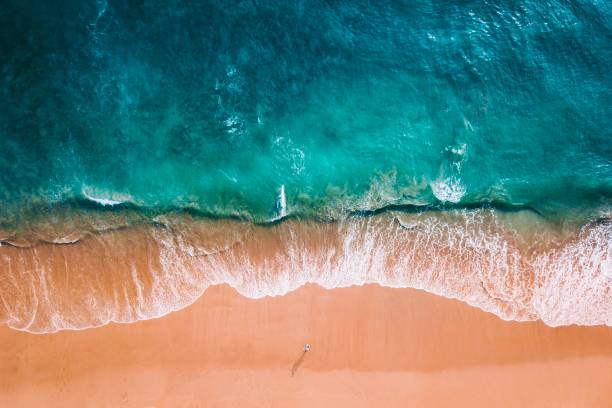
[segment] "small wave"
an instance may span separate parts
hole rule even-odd
[[[275,211],[276,215],[270,220],[272,222],[280,220],[287,216],[287,205],[285,191],[285,186],[281,185],[279,189],[278,196],[275,206]]]
[[[19,238],[12,238],[10,239],[6,239],[0,240],[0,246],[6,245],[18,248],[28,248],[32,246],[31,242],[25,239]]]
[[[79,241],[83,238],[84,234],[84,232],[79,231],[75,231],[66,235],[57,237],[50,239],[43,239],[44,242],[46,242],[54,244],[73,244]]]
[[[121,194],[111,194],[113,195],[106,194],[102,194],[103,196],[94,196],[98,194],[92,192],[92,190],[88,188],[82,188],[82,195],[88,200],[94,202],[103,206],[114,206],[126,203],[131,201],[131,197]]]
[[[443,202],[458,203],[466,193],[466,188],[463,186],[458,178],[451,177],[447,179],[441,180],[437,180],[429,184],[435,197],[439,200]]]

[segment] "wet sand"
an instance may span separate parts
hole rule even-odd
[[[242,296],[226,285],[210,287],[194,305],[162,318],[129,324],[113,324],[95,329],[36,335],[0,327],[0,406],[82,407],[87,406],[138,407],[208,407],[223,406],[260,407],[317,406],[473,406],[603,407],[612,405],[612,328],[574,326],[551,328],[540,322],[508,322],[466,304],[412,289],[396,289],[370,285],[328,290],[310,284],[284,296],[254,300]],[[301,348],[307,341],[313,348],[304,355]]]
[[[528,212],[515,213],[475,210],[410,214],[393,212],[367,217],[355,217],[332,223],[292,220],[266,226],[228,220],[197,220],[185,214],[155,217],[155,222],[98,231],[77,230],[85,235],[72,243],[57,243],[73,235],[65,222],[61,230],[46,228],[33,230],[39,238],[44,231],[47,238],[21,246],[14,242],[0,246],[0,321],[15,329],[36,333],[46,333],[70,329],[84,329],[116,322],[128,323],[158,317],[189,306],[200,298],[210,285],[229,284],[245,297],[252,298],[286,294],[308,283],[318,284],[328,289],[373,283],[396,288],[416,288],[466,302],[507,320],[524,321],[542,320],[550,326],[612,324],[612,224],[595,223],[561,231]]]

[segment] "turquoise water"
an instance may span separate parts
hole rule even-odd
[[[612,7],[608,1],[406,2],[225,1],[221,2],[139,1],[97,1],[3,1],[0,17],[0,222],[14,223],[31,210],[44,213],[61,203],[105,209],[121,204],[156,212],[185,207],[213,216],[242,216],[262,223],[286,214],[305,217],[336,218],[352,212],[396,206],[435,208],[488,206],[531,208],[547,217],[598,217],[612,200],[612,134],[608,123],[612,115]],[[281,185],[287,204],[282,206]]]

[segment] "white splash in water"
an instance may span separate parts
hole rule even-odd
[[[125,203],[130,201],[131,197],[121,194],[107,194],[103,193],[101,194],[92,192],[92,189],[86,187],[82,189],[82,195],[87,199],[93,202],[95,202],[103,206],[113,206]]]
[[[431,183],[430,184],[433,193],[436,198],[443,202],[458,203],[465,194],[467,189],[461,184],[460,179],[453,177],[450,178],[441,180],[439,179]]]
[[[280,186],[275,208],[276,215],[270,221],[276,221],[286,217],[287,213],[287,207],[285,191],[285,185]]]

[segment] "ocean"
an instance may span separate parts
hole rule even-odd
[[[5,1],[0,9],[0,293],[0,320],[16,329],[38,332],[88,328],[114,321],[127,322],[157,317],[189,305],[212,284],[228,283],[248,297],[280,295],[311,281],[329,288],[367,283],[417,288],[464,301],[508,320],[541,320],[550,325],[612,323],[612,134],[608,122],[612,115],[612,5],[605,1],[414,2],[392,1],[71,1]]]

